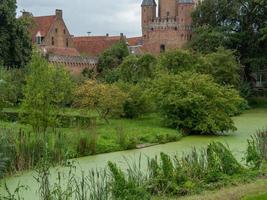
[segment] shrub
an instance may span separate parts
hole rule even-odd
[[[73,85],[69,75],[67,71],[60,67],[50,66],[44,58],[37,54],[36,53],[33,57],[31,62],[28,67],[28,73],[26,77],[26,84],[24,90],[24,98],[22,104],[22,110],[27,113],[26,118],[27,123],[30,124],[35,132],[45,132],[48,127],[53,127],[56,125],[57,121],[56,115],[60,107],[64,105],[69,102],[72,93],[72,89]]]
[[[153,78],[155,74],[155,70],[156,62],[157,62],[156,58],[149,54],[145,54],[145,55],[139,57],[131,55],[131,56],[126,57],[120,66],[119,65],[120,71],[120,78],[122,81],[135,84],[144,81],[144,80]]]
[[[126,93],[128,94],[128,98],[126,100],[123,105],[124,117],[129,118],[137,118],[145,114],[150,112],[152,109],[152,104],[153,104],[150,98],[150,97],[142,86],[138,84],[136,85],[129,84],[125,83],[120,83],[118,86]]]
[[[183,130],[187,133],[214,134],[232,130],[236,130],[231,116],[241,112],[240,108],[247,103],[239,95],[238,91],[231,88],[221,86],[214,82],[211,76],[188,72],[184,72],[177,75],[167,74],[162,74],[159,78],[155,79],[152,87],[152,91],[155,97],[156,102],[166,125],[173,128],[178,128]]]
[[[78,88],[76,92],[76,96],[75,105],[79,106],[79,107],[88,109],[92,109],[96,110],[101,118],[106,120],[107,123],[109,123],[108,118],[108,116],[121,116],[123,113],[123,104],[125,101],[127,97],[128,96],[117,87],[118,86],[113,85],[97,83],[96,81],[91,80],[89,81],[88,81],[83,85]]]
[[[180,50],[176,50],[174,51],[170,51],[163,54],[159,57],[159,64],[161,68],[166,69],[170,72],[176,74],[180,72],[189,71],[195,71],[199,68],[202,68],[198,66],[200,65],[201,67],[203,63],[201,59],[200,60],[200,56],[189,51]]]

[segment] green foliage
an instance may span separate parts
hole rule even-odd
[[[93,109],[97,110],[98,113],[101,118],[106,120],[107,123],[108,121],[107,116],[119,116],[123,114],[123,104],[125,101],[127,97],[127,95],[123,92],[116,86],[102,83],[97,83],[96,81],[90,80],[76,90],[76,100],[75,104],[80,107],[83,108],[89,109]]]
[[[211,76],[188,72],[184,72],[177,75],[168,74],[164,74],[155,80],[152,89],[157,104],[166,125],[175,128],[181,129],[188,133],[214,134],[232,130],[236,130],[231,116],[235,115],[241,111],[240,108],[247,104],[239,95],[237,91],[231,88],[226,88],[216,84]]]
[[[9,69],[2,67],[0,67],[0,88],[1,92],[0,96],[0,102],[2,102],[2,107],[5,106],[12,106],[16,105],[21,101],[22,97],[22,90],[25,80],[25,74],[23,69]],[[5,104],[4,106],[4,102],[5,100]],[[0,107],[1,109],[1,104]]]
[[[98,64],[98,68],[97,68],[99,72],[104,72],[107,70],[111,70],[117,67],[122,63],[123,59],[129,55],[129,50],[128,52],[127,44],[123,41],[121,41],[112,46],[110,49],[108,49],[102,53],[99,57]]]
[[[111,180],[112,190],[111,188],[113,198],[115,199],[122,200],[133,200],[137,199],[150,200],[151,198],[150,194],[146,191],[142,184],[140,185],[129,176],[129,177],[128,181],[127,179],[121,170],[117,166],[117,165],[109,161],[108,166],[111,173],[112,181]]]
[[[32,47],[31,44],[31,40],[30,35],[28,31],[28,27],[29,21],[26,19],[21,18],[17,19],[16,16],[16,9],[17,9],[15,0],[4,0],[6,1],[1,1],[0,8],[0,63],[2,62],[4,66],[13,68],[16,67],[18,68],[26,66],[27,62],[30,60]]]
[[[245,70],[246,80],[252,80],[251,76],[251,72],[255,72],[259,69],[266,69],[267,59],[266,60],[267,46],[265,41],[267,17],[267,4],[266,0],[246,0],[242,1],[236,0],[231,1],[223,0],[203,0],[197,7],[193,14],[193,22],[198,31],[194,34],[191,46],[194,49],[204,52],[210,52],[220,45],[226,48],[236,50],[240,58],[241,64],[245,66]]]
[[[246,153],[246,161],[248,165],[255,169],[259,169],[261,167],[262,163],[267,161],[267,130],[263,130],[259,131],[247,141],[248,143],[248,145]]]
[[[162,68],[166,69],[171,72],[175,74],[186,71],[196,71],[201,65],[202,67],[202,62],[199,56],[189,51],[180,50],[176,50],[174,51],[170,51],[165,53],[160,56],[159,60],[159,64]]]
[[[143,82],[144,80],[153,78],[155,74],[155,70],[156,62],[157,62],[156,58],[149,54],[146,54],[139,57],[132,55],[125,58],[120,66],[120,80],[124,81],[125,82],[136,84],[137,83]]]
[[[188,47],[193,50],[204,54],[209,53],[215,52],[219,47],[226,47],[229,41],[227,40],[228,38],[224,35],[223,31],[219,29],[215,29],[211,27],[207,26],[203,26],[198,28],[195,30],[196,37],[195,35],[189,43],[188,42]]]
[[[25,113],[29,113],[26,116],[28,124],[32,125],[34,131],[39,132],[45,132],[47,128],[55,126],[57,122],[56,115],[60,107],[69,103],[73,88],[73,84],[71,80],[68,72],[63,69],[63,67],[58,67],[50,66],[45,59],[36,54],[33,57],[31,62],[28,67],[28,73],[26,77],[26,84],[24,90],[24,98],[22,104],[22,109]]]
[[[124,103],[123,108],[124,112],[124,116],[127,118],[136,118],[140,117],[145,114],[149,113],[152,109],[152,104],[153,104],[150,97],[144,89],[145,88],[141,86],[143,85],[138,84],[134,85],[125,83],[119,83],[118,85],[126,94],[127,92],[128,97]]]
[[[241,68],[239,64],[237,63],[236,58],[234,55],[234,52],[230,50],[226,50],[222,48],[218,48],[215,52],[208,54],[204,56],[205,61],[205,65],[198,69],[198,71],[207,74],[211,74],[216,82],[222,85],[231,85],[236,87],[237,89],[240,84],[240,76]]]

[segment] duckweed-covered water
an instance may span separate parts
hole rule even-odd
[[[178,155],[191,150],[193,147],[200,148],[205,146],[209,143],[213,141],[218,141],[222,142],[227,143],[238,159],[241,160],[245,150],[246,150],[246,143],[248,138],[258,130],[267,127],[267,109],[255,109],[244,112],[246,113],[234,118],[235,123],[238,130],[234,133],[230,133],[226,136],[188,136],[177,142],[160,145],[155,146],[143,149],[126,151],[104,154],[76,159],[75,160],[78,166],[78,171],[87,171],[91,169],[100,168],[105,168],[108,161],[116,162],[123,167],[125,164],[125,158],[132,160],[138,159],[141,153],[143,158],[147,157],[152,157],[159,154],[160,152],[164,152],[170,154],[178,154]],[[35,172],[34,171],[30,171],[14,176],[10,177],[5,180],[7,184],[11,191],[15,189],[18,184],[25,185],[29,185],[29,190],[23,192],[23,197],[27,200],[34,200],[38,199],[36,192],[38,189],[38,185],[33,177]],[[53,170],[52,175],[56,176],[56,170]],[[59,169],[63,171],[67,169],[61,168]]]

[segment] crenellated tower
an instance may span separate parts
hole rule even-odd
[[[192,19],[191,15],[194,8],[197,0],[158,0],[158,16],[157,13],[157,6],[155,0],[143,0],[142,5],[142,31],[144,44],[143,47],[145,51],[155,54],[157,54],[166,50],[178,48],[182,48],[192,37]]]
[[[156,11],[157,5],[155,1],[156,0],[143,0],[141,7],[142,7],[142,31],[143,37],[146,37],[146,34],[148,30],[149,23],[155,18],[156,18]]]
[[[176,4],[177,0],[159,0],[158,12],[159,18],[175,18],[177,14],[176,8],[177,8]]]

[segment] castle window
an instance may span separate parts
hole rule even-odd
[[[167,16],[171,15],[170,14],[169,10],[167,13]]]
[[[55,30],[56,34],[58,31],[57,27]]]
[[[67,38],[66,40],[66,47],[70,46],[69,45],[69,42]]]
[[[66,34],[66,30],[64,28],[63,33]]]
[[[178,30],[177,26],[176,28],[175,26],[175,30]]]
[[[54,37],[51,38],[52,42],[51,40],[52,46],[54,46]]]
[[[181,35],[181,40],[185,39],[184,38],[184,35],[182,33]]]
[[[164,53],[165,51],[165,46],[166,45],[162,44],[160,46],[160,53]]]
[[[42,41],[42,40],[41,36],[36,36],[36,44],[39,44],[40,45]]]

